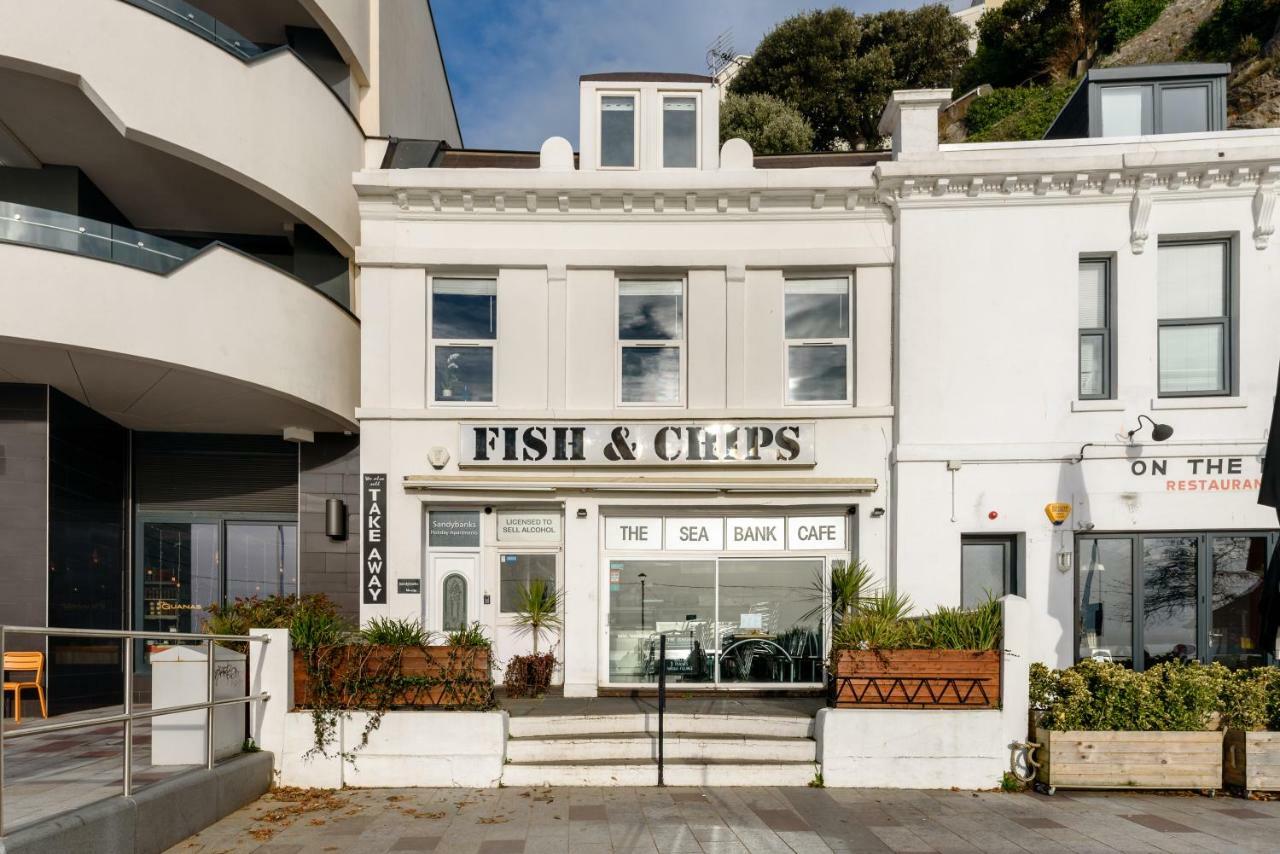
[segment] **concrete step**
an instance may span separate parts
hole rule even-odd
[[[667,714],[664,723],[666,734],[700,734],[725,736],[791,738],[813,738],[814,721],[812,717],[789,715],[741,715]],[[657,712],[614,715],[514,716],[509,719],[509,737],[514,738],[529,738],[631,733],[657,734]]]
[[[507,742],[507,761],[513,763],[533,763],[557,761],[569,758],[575,761],[600,760],[657,760],[657,738],[646,733],[609,733],[611,734],[511,738]],[[666,735],[664,739],[664,753],[668,760],[732,760],[762,762],[814,762],[816,758],[816,742],[807,738],[750,737],[733,735],[686,734]]]
[[[510,764],[504,767],[502,785],[508,787],[560,786],[652,786],[657,784],[657,764],[648,761],[614,762],[587,762],[574,761],[531,764]],[[817,765],[812,762],[773,763],[735,762],[698,762],[678,761],[664,764],[664,783],[673,786],[807,786],[817,774]]]

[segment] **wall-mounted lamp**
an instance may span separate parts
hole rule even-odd
[[[1072,552],[1063,550],[1059,552],[1057,556],[1057,562],[1058,570],[1063,573],[1067,573],[1071,570],[1073,561],[1073,556]]]
[[[1151,426],[1151,439],[1157,442],[1163,442],[1170,438],[1173,434],[1173,429],[1169,424],[1157,423],[1147,415],[1143,414],[1138,416],[1138,425],[1127,433],[1129,442],[1133,443],[1134,437],[1142,428],[1142,421],[1145,419]]]
[[[576,512],[576,518],[583,519],[588,518],[588,511],[584,508],[579,508]]]
[[[882,518],[885,514],[885,508],[881,507],[877,507],[872,510],[870,514],[871,518]]]
[[[326,500],[326,519],[325,532],[328,537],[334,539],[345,539],[347,535],[347,511],[345,503],[342,499],[330,498]]]

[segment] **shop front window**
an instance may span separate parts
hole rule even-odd
[[[1197,617],[1199,542],[1197,537],[1144,537],[1143,544],[1142,584],[1143,650],[1146,668],[1171,659],[1185,662],[1197,659]]]
[[[1077,657],[1082,660],[1090,658],[1132,666],[1133,623],[1132,618],[1133,578],[1133,542],[1129,539],[1105,539],[1086,537],[1080,539],[1077,565],[1078,613],[1079,617]]]
[[[536,579],[544,581],[546,590],[553,592],[556,588],[556,555],[549,553],[505,553],[500,555],[500,609],[502,613],[513,613],[518,610],[521,597],[521,591]]]
[[[1265,663],[1268,650],[1262,635],[1262,612],[1263,580],[1268,558],[1267,538],[1263,536],[1220,536],[1212,539],[1212,608],[1209,642],[1211,660],[1230,666],[1257,666]]]

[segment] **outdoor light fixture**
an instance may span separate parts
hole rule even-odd
[[[872,510],[871,515],[870,513],[871,518],[882,518],[885,514],[885,509],[882,507],[877,507]]]
[[[579,508],[576,513],[576,517],[580,519],[584,519],[588,517],[588,513],[587,509],[583,508]]]
[[[1155,442],[1163,442],[1170,438],[1173,434],[1173,428],[1167,424],[1157,423],[1147,415],[1143,414],[1138,416],[1138,425],[1127,433],[1129,442],[1133,443],[1134,435],[1142,429],[1142,422],[1144,418],[1152,426],[1151,437]]]
[[[333,539],[344,539],[347,535],[347,510],[345,502],[341,499],[329,497],[326,501],[326,535]]]

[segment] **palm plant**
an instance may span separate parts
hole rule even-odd
[[[543,631],[559,629],[563,624],[560,609],[561,592],[552,587],[545,579],[536,578],[520,586],[516,592],[515,612],[514,620],[517,627],[532,634],[533,642],[533,655],[538,655],[539,636]]]
[[[817,603],[800,617],[799,622],[806,622],[814,618],[821,618],[828,607],[832,628],[855,617],[872,598],[876,587],[874,574],[865,562],[857,560],[851,563],[840,560],[832,561],[829,577],[825,577],[821,569],[815,572],[808,599]]]

